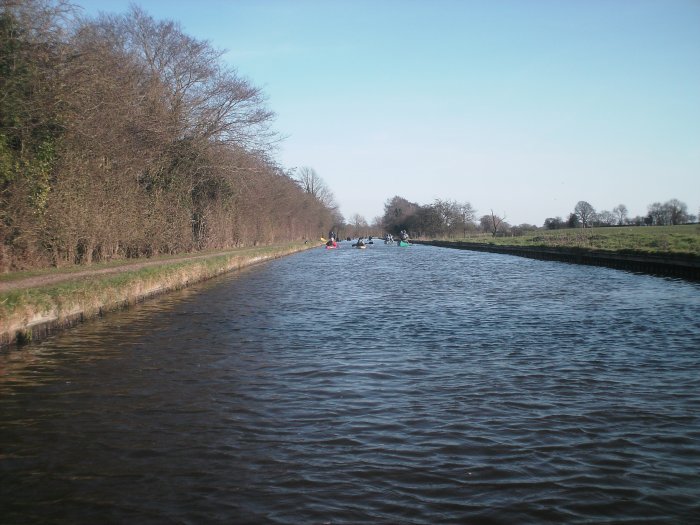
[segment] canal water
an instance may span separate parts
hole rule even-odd
[[[219,278],[88,323],[38,343],[0,354],[0,521],[4,524],[45,523],[319,523],[697,523],[700,515],[700,288],[698,284],[607,269],[424,246],[399,247],[375,244],[361,251],[344,242],[339,250],[314,249]]]

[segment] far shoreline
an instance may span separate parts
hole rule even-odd
[[[458,241],[436,240],[412,240],[413,243],[447,248],[496,253],[511,255],[534,259],[555,261],[585,265],[601,266],[634,272],[655,275],[675,277],[693,281],[700,281],[700,257],[692,254],[668,253],[653,253],[628,249],[622,250],[605,250],[577,247],[560,247],[526,246],[503,244],[495,244],[462,240]]]

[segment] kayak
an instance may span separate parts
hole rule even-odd
[[[404,241],[399,241],[398,246],[403,247],[410,246],[412,245],[408,242]]]
[[[337,249],[338,247],[337,243],[329,241],[329,242],[326,243],[326,249]]]

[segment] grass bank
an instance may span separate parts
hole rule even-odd
[[[449,239],[463,243],[482,243],[497,246],[511,246],[585,249],[627,253],[634,252],[659,255],[670,254],[692,255],[700,256],[700,224],[690,225],[641,227],[612,227],[577,229],[568,229],[544,231],[540,230],[516,237],[512,236],[494,237],[489,234]]]
[[[187,257],[167,257],[154,261],[142,262],[136,261],[120,265],[111,264],[88,270],[71,268],[69,272],[54,269],[38,272],[3,275],[3,283],[12,290],[0,291],[0,346],[26,342],[43,336],[53,331],[165,292],[182,288],[190,284],[257,263],[291,254],[313,246],[300,243],[249,248]]]
[[[683,225],[665,227],[598,228],[582,230],[535,231],[530,234],[517,237],[474,236],[457,240],[434,239],[414,241],[420,243],[451,248],[500,253],[538,259],[559,261],[580,264],[603,266],[637,272],[671,276],[700,281],[700,225]]]

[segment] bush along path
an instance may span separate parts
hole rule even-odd
[[[262,262],[292,254],[313,247],[313,244],[291,243],[290,244],[238,249],[210,254],[127,263],[119,266],[45,273],[28,276],[5,275],[0,282],[0,347],[22,344],[44,337],[55,331],[160,294],[185,287],[191,284]]]

